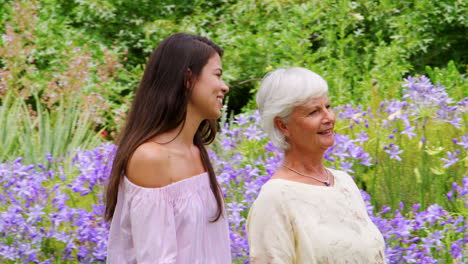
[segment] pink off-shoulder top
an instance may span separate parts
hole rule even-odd
[[[229,231],[225,214],[215,223],[210,222],[216,215],[217,207],[215,198],[210,188],[208,172],[159,188],[146,188],[135,185],[125,177],[120,187],[117,204],[111,224],[108,243],[108,252],[107,263],[120,264],[219,264],[231,263]]]

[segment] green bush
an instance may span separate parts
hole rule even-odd
[[[284,0],[238,1],[234,0],[158,1],[139,0],[135,1],[20,0],[4,2],[0,9],[1,31],[3,35],[0,46],[0,94],[12,88],[33,108],[37,105],[31,91],[35,91],[49,111],[55,108],[61,93],[67,98],[93,95],[101,99],[94,112],[94,132],[104,128],[112,139],[121,124],[142,74],[146,59],[159,42],[170,34],[181,31],[208,36],[225,49],[224,65],[225,79],[230,87],[229,111],[238,112],[256,108],[252,97],[259,85],[259,81],[267,72],[279,67],[302,66],[321,74],[329,83],[331,97],[335,103],[369,104],[375,107],[384,99],[393,98],[399,99],[401,95],[400,85],[404,76],[415,73],[426,75],[450,88],[448,92],[456,100],[466,96],[467,87],[465,83],[467,52],[463,45],[468,42],[466,2],[453,0],[436,1],[364,1],[334,0],[316,1]]]
[[[0,49],[1,64],[0,73],[0,122],[2,126],[0,137],[6,140],[1,143],[0,160],[21,156],[28,162],[37,162],[45,159],[45,154],[59,156],[78,147],[95,147],[101,139],[97,136],[101,129],[114,125],[119,115],[109,111],[119,109],[126,105],[109,103],[111,99],[123,85],[119,85],[118,78],[123,70],[117,59],[116,51],[112,51],[102,46],[80,46],[79,37],[65,30],[66,26],[54,25],[54,21],[43,21],[38,13],[38,3],[34,1],[18,1],[5,7],[7,11],[4,22],[5,27]]]
[[[115,92],[127,96],[137,84],[141,74],[141,70],[149,54],[162,39],[175,32],[184,32],[200,34],[211,38],[226,50],[224,61],[226,79],[231,87],[229,108],[238,113],[244,105],[250,109],[255,108],[251,98],[264,74],[272,69],[293,65],[306,67],[324,76],[329,82],[331,94],[339,103],[377,101],[390,97],[398,98],[400,94],[398,88],[403,76],[410,74],[428,74],[426,66],[444,68],[451,59],[458,73],[465,74],[468,54],[464,46],[468,40],[466,2],[454,0],[434,1],[366,1],[332,0],[318,1],[284,0],[238,1],[234,0],[156,1],[139,0],[135,1],[73,1],[42,0],[40,18],[54,28],[60,28],[62,32],[82,33],[82,44],[94,45],[93,50],[99,45],[116,46],[118,50],[127,50],[126,61],[120,60],[130,74],[118,79],[125,85]],[[109,99],[117,104],[122,103],[117,95]]]

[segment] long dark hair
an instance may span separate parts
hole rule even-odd
[[[172,130],[184,123],[186,117],[188,100],[191,94],[191,87],[187,88],[186,83],[194,83],[211,56],[218,52],[220,58],[223,54],[223,50],[207,38],[191,34],[177,33],[163,40],[151,55],[147,64],[140,84],[136,92],[125,126],[117,140],[117,147],[109,181],[106,191],[106,204],[105,217],[106,221],[111,221],[116,207],[119,185],[126,172],[128,162],[137,147],[158,135]],[[214,140],[216,133],[216,120],[203,120],[200,125],[194,137],[194,144],[199,148],[202,161],[209,175],[210,187],[216,199],[218,209],[217,214],[213,222],[218,220],[223,212],[223,201],[217,180],[205,146]]]

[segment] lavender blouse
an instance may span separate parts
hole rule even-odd
[[[108,252],[107,263],[118,264],[189,264],[220,264],[231,263],[229,232],[226,215],[222,216],[217,222],[211,223],[217,211],[216,200],[210,188],[208,172],[159,188],[146,188],[138,186],[132,183],[125,177],[120,187],[117,204],[111,224],[108,245]]]

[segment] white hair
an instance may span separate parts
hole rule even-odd
[[[307,69],[299,67],[290,67],[292,68],[279,69],[266,74],[256,97],[257,104],[265,132],[269,135],[272,142],[275,146],[283,150],[289,149],[289,145],[285,140],[284,136],[274,123],[274,120],[277,116],[287,122],[290,114],[295,107],[303,104],[308,100],[317,98],[327,94],[328,88],[326,81],[319,75]]]

